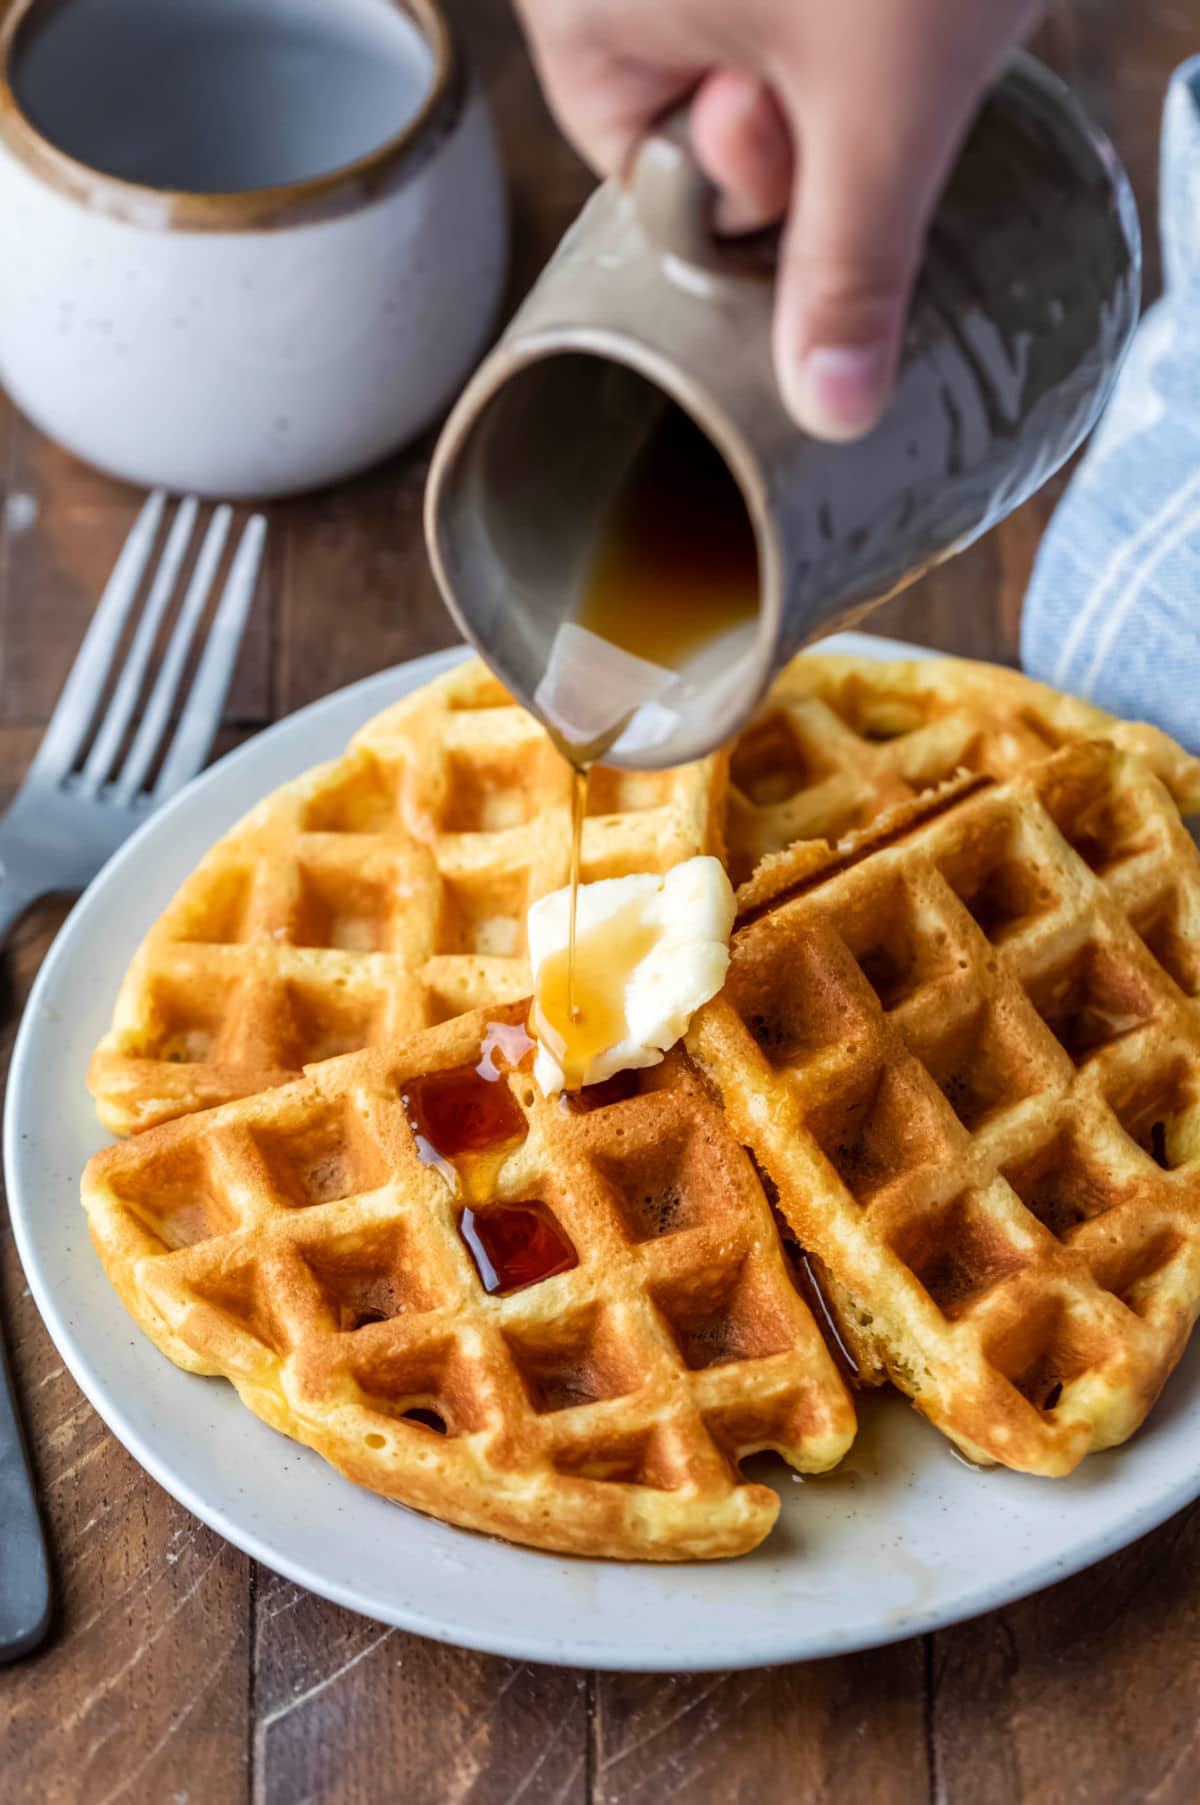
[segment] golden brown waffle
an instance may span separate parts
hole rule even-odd
[[[791,892],[779,881],[736,930],[728,985],[694,1020],[688,1044],[721,1091],[734,1133],[752,1150],[799,1242],[820,1260],[864,1377],[890,1376],[970,1456],[1048,1475],[1068,1471],[1090,1450],[1120,1442],[1140,1424],[1181,1352],[1200,1304],[1200,958],[1200,862],[1167,792],[1140,759],[1101,743],[1071,746],[1001,784],[983,778],[930,804],[926,818],[829,856],[822,872],[801,847]]]
[[[122,985],[111,1028],[94,1054],[89,1079],[103,1123],[120,1134],[285,1082],[311,1062],[399,1039],[477,1006],[509,1002],[530,992],[524,917],[531,901],[568,881],[570,772],[543,732],[474,659],[381,714],[356,737],[345,755],[273,793],[217,844],[190,876],[141,946]],[[662,871],[695,854],[718,850],[725,761],[715,759],[673,771],[642,774],[597,770],[591,780],[582,856],[584,881],[639,871]]]
[[[474,659],[383,713],[360,732],[345,755],[271,795],[209,853],[150,932],[125,977],[110,1030],[94,1054],[89,1079],[103,1123],[120,1134],[285,1082],[308,1063],[401,1037],[469,1009],[524,997],[530,985],[524,938],[528,902],[567,881],[568,773],[543,732]],[[1125,724],[1008,671],[949,659],[906,664],[803,654],[779,677],[761,714],[727,754],[676,771],[646,774],[599,771],[592,776],[583,854],[584,879],[664,869],[699,852],[722,852],[722,815],[731,875],[740,883],[759,860],[797,839],[833,840],[938,785],[959,768],[1005,774],[1075,736],[1101,734],[1144,754],[1183,806],[1200,808],[1200,764],[1152,728]]]
[[[1105,738],[1146,758],[1185,811],[1200,809],[1200,764],[1154,727],[1118,721],[1098,709],[997,666],[952,659],[892,663],[845,656],[802,654],[778,677],[755,721],[741,734],[733,750],[725,832],[730,875],[736,885],[748,878],[761,859],[801,840],[835,840],[870,823],[891,807],[936,788],[960,769],[1003,777],[1080,738]]]
[[[523,1068],[486,1080],[475,1069],[499,1070],[489,1021],[519,1024],[524,1007],[461,1017],[406,1043],[323,1064],[290,1085],[155,1129],[95,1156],[82,1192],[97,1250],[126,1305],[160,1348],[188,1370],[226,1375],[260,1418],[317,1450],[355,1481],[437,1517],[544,1548],[625,1558],[674,1559],[735,1555],[757,1544],[774,1523],[779,1500],[771,1488],[739,1479],[737,1460],[771,1447],[802,1471],[824,1470],[838,1460],[854,1435],[853,1408],[807,1307],[793,1285],[768,1204],[752,1167],[682,1049],[626,1086],[600,1087],[587,1111],[543,1100]],[[508,1293],[489,1295],[459,1224],[467,1190],[476,1233],[532,1216],[565,1269]],[[483,1140],[453,1192],[415,1131],[448,1120]]]

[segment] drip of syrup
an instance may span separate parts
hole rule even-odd
[[[556,986],[552,1030],[567,1048],[583,1030],[583,1007],[577,992],[577,930],[578,898],[581,876],[583,834],[586,817],[592,748],[571,747],[554,735],[560,752],[571,766],[571,822],[568,876],[569,904],[564,995],[560,997]],[[539,983],[539,1001],[544,986]],[[577,1062],[572,1055],[572,1067]]]
[[[858,1379],[860,1371],[858,1362],[844,1339],[837,1314],[828,1296],[815,1260],[797,1241],[779,1205],[776,1187],[751,1153],[752,1163],[767,1195],[785,1259],[793,1284],[810,1309],[844,1381],[849,1385]]]
[[[573,1268],[579,1262],[574,1248],[548,1211],[533,1202],[478,1209],[464,1208],[458,1230],[471,1253],[484,1287],[490,1295],[506,1295]]]
[[[583,830],[585,821],[590,767],[573,767],[572,772],[572,805],[569,877],[570,894],[569,907],[567,987],[567,1019],[572,1029],[579,1019],[575,988],[578,897],[580,880]]]
[[[845,1381],[850,1384],[859,1377],[859,1364],[843,1338],[837,1316],[830,1302],[813,1261],[808,1254],[793,1242],[785,1242],[785,1248],[792,1258],[793,1273],[797,1288],[807,1303],[823,1335],[830,1352]]]

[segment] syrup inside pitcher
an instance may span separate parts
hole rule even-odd
[[[758,551],[753,527],[738,485],[716,447],[680,408],[663,398],[594,526],[592,542],[581,562],[581,581],[575,608],[558,626],[533,703],[575,765],[592,761],[624,734],[652,736],[671,707],[699,706],[721,673],[753,643],[759,603]]]
[[[759,529],[727,458],[684,409],[638,373],[596,356],[565,354],[543,360],[513,377],[494,400],[469,442],[456,480],[472,495],[470,539],[459,549],[472,567],[465,577],[475,595],[495,590],[486,629],[500,667],[525,672],[525,696],[565,756],[580,770],[616,750],[623,763],[659,764],[684,715],[703,719],[702,733],[719,738],[724,714],[737,709],[760,659],[762,586]]]
[[[580,629],[660,669],[678,674],[713,647],[736,657],[739,640],[756,622],[759,594],[758,551],[753,527],[738,485],[715,446],[681,409],[665,400],[600,523],[574,621]]]

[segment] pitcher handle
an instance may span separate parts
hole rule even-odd
[[[743,235],[721,237],[714,225],[717,190],[698,164],[691,145],[688,107],[684,106],[670,111],[634,149],[626,178],[639,224],[647,239],[663,254],[712,278],[772,280],[777,264],[779,229],[776,225]]]
[[[732,273],[728,251],[716,237],[713,222],[717,190],[699,166],[691,146],[688,109],[682,106],[667,114],[634,150],[628,177],[635,213],[644,234],[658,249],[692,267],[718,276]]]

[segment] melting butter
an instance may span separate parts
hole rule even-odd
[[[528,941],[535,989],[529,1029],[538,1040],[534,1076],[545,1095],[603,1081],[621,1070],[653,1066],[683,1034],[696,1010],[722,987],[728,966],[728,941],[735,913],[733,890],[718,859],[697,856],[664,875],[638,874],[579,886],[573,1004],[569,984],[570,889],[565,888],[537,901],[528,912]]]

